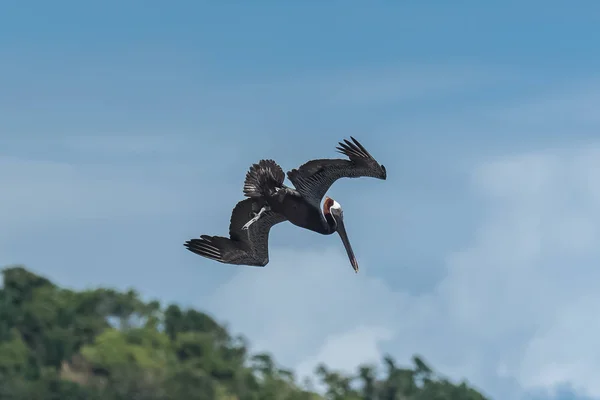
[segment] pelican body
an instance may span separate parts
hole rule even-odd
[[[358,272],[358,264],[346,232],[342,207],[333,199],[326,197],[321,211],[320,203],[330,186],[337,180],[344,177],[352,178],[369,177],[386,180],[387,176],[385,167],[379,164],[357,140],[351,137],[352,142],[345,140],[339,143],[338,151],[350,159],[322,159],[312,160],[288,172],[287,176],[295,188],[284,185],[285,176],[280,166],[272,160],[262,160],[252,166],[246,176],[243,192],[248,198],[265,201],[260,211],[243,226],[242,230],[247,230],[269,213],[276,213],[297,226],[325,235],[337,232],[343,243],[353,269]]]

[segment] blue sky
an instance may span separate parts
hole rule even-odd
[[[65,285],[81,288],[102,285],[137,288],[143,295],[206,309],[252,340],[257,349],[268,348],[283,363],[307,374],[319,360],[341,369],[391,353],[404,362],[417,352],[454,379],[465,377],[498,399],[600,399],[598,350],[597,295],[600,200],[600,116],[600,54],[597,49],[600,4],[591,1],[567,2],[550,1],[365,3],[356,1],[306,2],[208,2],[108,1],[96,4],[71,1],[3,3],[0,14],[0,265],[21,263]],[[339,240],[280,224],[271,234],[271,263],[264,269],[223,266],[188,253],[181,243],[200,234],[226,234],[232,206],[241,198],[242,179],[249,165],[262,158],[275,158],[286,171],[312,158],[334,157],[337,140],[353,135],[389,170],[387,182],[367,179],[338,181],[329,192],[344,207],[349,233],[361,266],[360,275],[352,274]]]

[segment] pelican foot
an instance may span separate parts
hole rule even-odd
[[[242,230],[248,230],[248,229],[252,224],[258,220],[256,216],[250,220],[244,225],[243,224]]]
[[[261,208],[261,209],[257,214],[244,225],[243,224],[242,230],[247,230],[250,226],[261,218],[261,217],[265,212],[270,210],[271,209],[267,206],[265,206]]]

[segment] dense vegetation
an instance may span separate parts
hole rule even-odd
[[[20,267],[12,267],[3,270],[3,285],[0,291],[0,400],[82,399],[123,400],[215,400],[311,400],[321,399],[350,400],[484,400],[483,396],[463,383],[456,385],[438,376],[418,357],[413,358],[413,368],[401,368],[389,357],[385,357],[380,375],[373,366],[361,366],[355,376],[347,376],[320,365],[315,372],[318,380],[324,384],[326,393],[322,396],[312,392],[296,382],[292,372],[279,367],[268,354],[248,354],[247,346],[242,337],[234,337],[208,315],[192,309],[184,310],[173,304],[162,310],[158,302],[144,303],[133,290],[123,293],[108,289],[97,289],[78,292],[57,287],[51,282]]]

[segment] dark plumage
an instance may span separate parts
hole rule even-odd
[[[350,160],[340,159],[321,159],[311,160],[302,165],[298,168],[287,172],[287,176],[300,194],[312,205],[318,207],[324,195],[335,181],[341,178],[373,177],[385,180],[388,176],[385,167],[379,164],[361,144],[356,139],[351,136],[352,143],[345,139],[344,142],[339,142],[336,148],[338,152],[347,156]]]
[[[256,266],[264,266],[269,262],[268,243],[270,228],[279,223],[285,221],[286,217],[271,211],[265,211],[257,222],[252,224],[246,231],[241,227],[248,222],[253,216],[259,212],[264,204],[260,199],[248,198],[237,203],[232,212],[229,230],[229,238],[218,236],[201,235],[200,238],[188,240],[183,244],[187,249],[194,253],[207,258],[224,263],[229,264]]]
[[[288,172],[287,177],[296,188],[290,188],[283,184],[284,178],[281,167],[272,160],[262,160],[252,166],[246,177],[244,185],[244,195],[253,199],[262,199],[266,204],[263,209],[269,212],[274,212],[283,216],[295,225],[307,229],[326,235],[338,232],[343,242],[354,269],[358,272],[358,265],[346,234],[343,219],[343,212],[341,206],[332,199],[327,198],[321,213],[320,205],[322,198],[333,183],[340,178],[374,177],[385,181],[387,175],[385,167],[379,164],[357,140],[351,137],[352,141],[346,140],[340,142],[337,148],[340,153],[346,155],[350,159],[322,159],[312,160]],[[260,215],[247,222],[246,227],[251,227],[264,217]]]
[[[285,179],[285,174],[279,165],[275,161],[268,159],[270,160],[260,160],[259,162],[252,165],[246,175],[243,190],[245,196],[253,198],[260,198],[265,194],[270,195],[274,194],[274,190],[279,187],[282,187]]]

